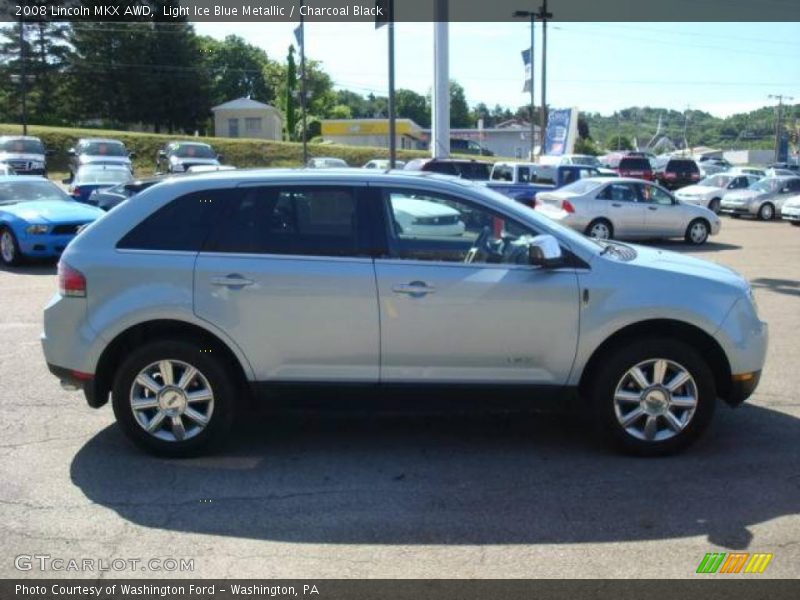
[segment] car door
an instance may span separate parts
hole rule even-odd
[[[688,214],[680,203],[676,202],[672,195],[659,186],[644,183],[639,185],[639,196],[641,204],[645,207],[645,234],[660,237],[672,237],[684,234],[688,223]]]
[[[360,189],[354,186],[277,184],[266,186],[245,186],[237,188],[229,213],[198,256],[195,269],[195,313],[228,333],[245,352],[259,381],[327,381],[378,382],[379,367],[379,325],[374,268],[362,231],[366,230]]]
[[[637,184],[629,181],[620,181],[608,184],[597,194],[596,199],[604,202],[603,211],[612,224],[614,237],[622,238],[639,236],[644,232],[645,208],[638,200]]]
[[[473,199],[436,193],[414,187],[398,188],[378,188],[385,221],[386,251],[375,260],[381,323],[381,381],[392,383],[517,383],[562,386],[567,380],[576,351],[579,320],[579,291],[575,268],[545,270],[527,264],[528,242],[535,232],[489,209]],[[486,239],[486,252],[472,251],[480,236]],[[408,223],[409,209],[416,229],[399,226],[399,215]]]

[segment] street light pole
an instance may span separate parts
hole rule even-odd
[[[388,108],[389,128],[389,168],[394,169],[396,165],[396,131],[395,96],[395,76],[394,9],[394,0],[389,0],[388,5],[388,58],[389,64],[388,68],[389,72]]]
[[[774,162],[779,162],[782,128],[782,116],[783,101],[784,99],[790,101],[795,98],[784,95],[775,95],[769,94],[768,98],[778,100],[777,112],[776,116],[775,135]]]
[[[546,129],[548,116],[547,113],[546,88],[547,80],[546,72],[547,66],[547,20],[552,18],[553,14],[547,11],[547,0],[543,0],[543,5],[541,6],[537,15],[542,22],[542,67],[541,71],[542,83],[542,94],[540,124],[540,128],[543,136]]]

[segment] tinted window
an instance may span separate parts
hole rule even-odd
[[[181,144],[173,147],[169,152],[181,158],[207,158],[209,159],[216,158],[216,153],[210,146],[203,144],[190,143],[188,144]]]
[[[177,198],[148,217],[122,238],[118,244],[117,248],[128,249],[199,251],[209,234],[216,225],[228,192],[220,190],[214,190],[193,193]]]
[[[244,188],[238,191],[239,196],[215,239],[209,246],[210,250],[221,252],[267,254],[333,256],[354,256],[359,254],[358,245],[357,200],[352,188],[334,187],[281,187]]]
[[[82,142],[78,148],[78,153],[93,156],[103,156],[124,157],[128,155],[126,148],[122,143],[114,141],[94,141],[92,142]]]
[[[44,154],[44,148],[41,142],[37,139],[25,139],[17,138],[0,141],[0,150],[4,152],[17,153]]]
[[[491,173],[491,179],[496,181],[500,181],[513,182],[513,167],[506,165],[495,165]]]
[[[651,170],[651,165],[649,161],[645,158],[639,158],[625,157],[620,161],[619,165],[619,169],[626,170],[635,170],[642,171]]]
[[[596,198],[606,200],[617,202],[635,202],[637,199],[635,184],[631,183],[615,183],[607,186]]]
[[[667,165],[666,170],[678,173],[698,173],[699,169],[696,163],[690,160],[676,160],[672,159]]]
[[[519,166],[518,169],[518,183],[528,183],[531,181],[531,177],[530,168],[526,166]]]

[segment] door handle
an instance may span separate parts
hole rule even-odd
[[[616,207],[620,207],[623,206],[619,203],[612,203],[611,206]]]
[[[425,282],[417,281],[406,284],[397,284],[392,287],[392,292],[403,294],[407,294],[413,297],[421,297],[435,292],[435,288],[426,284]]]
[[[648,210],[655,211],[659,209],[656,207],[650,206],[649,208],[648,206]]]
[[[218,286],[237,287],[242,287],[252,285],[255,283],[253,280],[247,279],[237,274],[233,274],[228,276],[216,277],[212,277],[210,281],[212,285]]]

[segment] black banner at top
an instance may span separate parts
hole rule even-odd
[[[224,0],[4,0],[0,9],[0,21],[24,20],[165,22],[176,21],[286,22],[299,21],[301,14],[308,22],[371,22],[384,20],[385,3],[373,0]],[[796,0],[609,0],[549,0],[548,9],[554,21],[607,22],[633,21],[650,22],[660,21],[679,22],[777,22],[800,21],[800,2]],[[447,14],[450,22],[491,22],[514,21],[513,12],[521,9],[538,10],[541,0],[396,0],[394,19],[399,22],[429,22],[435,20],[435,14]]]

